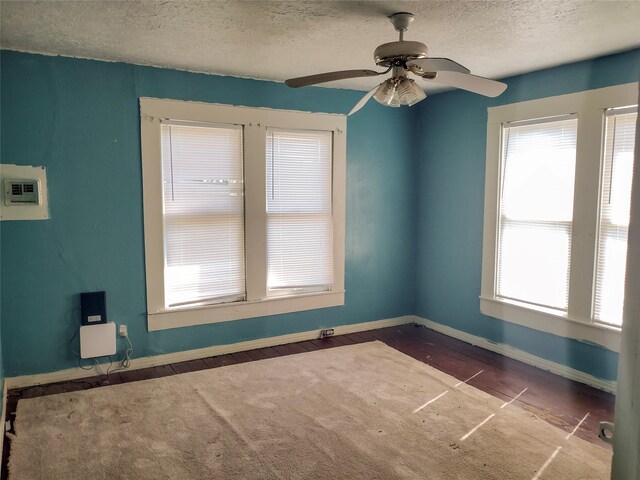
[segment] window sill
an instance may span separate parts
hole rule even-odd
[[[194,307],[176,308],[147,314],[148,331],[155,331],[183,327],[215,323],[258,317],[340,306],[344,305],[344,291],[330,291],[304,294],[282,297],[276,297],[253,301],[247,301]]]
[[[592,323],[569,317],[565,315],[554,313],[548,309],[536,309],[517,302],[485,297],[480,296],[480,309],[483,314],[509,322],[537,330],[568,338],[595,344],[616,352],[620,351],[620,330],[615,327]]]

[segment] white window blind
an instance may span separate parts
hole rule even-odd
[[[269,295],[302,292],[330,290],[333,280],[332,163],[332,132],[321,131],[269,129],[267,133],[266,156],[266,169],[268,266],[267,283]]]
[[[597,252],[594,309],[594,321],[620,326],[622,322],[629,220],[637,112],[637,107],[629,109],[611,109],[606,112],[605,141],[604,146]]]
[[[165,121],[161,127],[163,172],[163,207],[165,266],[165,307],[185,305],[218,303],[245,299],[243,168],[243,127],[232,125],[220,125]]]
[[[497,296],[563,311],[567,311],[568,301],[571,239],[576,156],[577,118],[574,114],[546,119],[508,123],[503,126],[502,171],[499,212],[496,291]]]

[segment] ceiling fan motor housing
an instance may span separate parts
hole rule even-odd
[[[384,67],[399,66],[398,63],[403,63],[409,60],[427,58],[428,54],[426,45],[420,42],[410,41],[398,41],[383,44],[377,47],[374,53],[374,59],[376,64]]]

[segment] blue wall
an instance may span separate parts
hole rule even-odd
[[[9,376],[46,372],[77,366],[77,339],[70,341],[79,324],[79,292],[106,290],[109,318],[117,323],[127,323],[135,357],[147,356],[334,326],[413,314],[412,258],[415,233],[415,200],[407,186],[414,175],[409,143],[389,140],[403,138],[412,120],[403,110],[384,108],[372,102],[348,122],[346,261],[346,304],[342,307],[147,333],[146,316],[138,98],[142,96],[336,113],[346,113],[363,92],[319,88],[289,89],[284,84],[198,74],[123,64],[34,55],[4,51],[1,60],[2,163],[45,165],[50,195],[51,220],[2,222],[1,249],[2,340],[4,345],[5,373]]]
[[[416,276],[416,315],[500,343],[505,343],[530,353],[586,372],[604,379],[615,379],[617,374],[617,354],[605,349],[530,329],[482,315],[479,309],[481,275],[487,108],[500,105],[637,81],[640,73],[640,50],[567,65],[506,79],[509,87],[503,95],[494,100],[460,91],[439,94],[422,103],[415,114],[415,137],[418,141],[416,161],[418,198],[417,241],[418,258]]]
[[[77,366],[77,338],[70,342],[78,324],[80,291],[107,290],[109,318],[127,324],[137,357],[147,356],[415,313],[429,319],[610,380],[616,377],[617,354],[597,347],[510,324],[479,314],[487,107],[634,81],[638,78],[640,50],[510,78],[507,93],[495,100],[457,91],[435,95],[412,109],[388,109],[371,102],[348,122],[346,286],[346,303],[344,307],[147,333],[146,320],[138,100],[142,96],[336,113],[346,113],[363,93],[319,88],[293,90],[276,83],[206,75],[121,64],[2,51],[0,76],[2,162],[47,167],[51,217],[49,221],[1,222],[1,333],[5,373],[10,376],[58,370]]]

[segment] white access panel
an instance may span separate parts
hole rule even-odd
[[[45,220],[50,218],[48,204],[48,193],[46,177],[46,169],[42,166],[28,166],[9,164],[0,164],[0,221],[13,220]],[[30,203],[12,202],[7,190],[11,188],[9,184],[4,181],[6,180],[11,183],[24,184],[32,183],[38,199],[37,203]]]
[[[112,355],[116,353],[116,327],[114,322],[109,322],[104,324],[88,325],[80,327],[80,354],[81,358],[93,358],[103,356]]]

